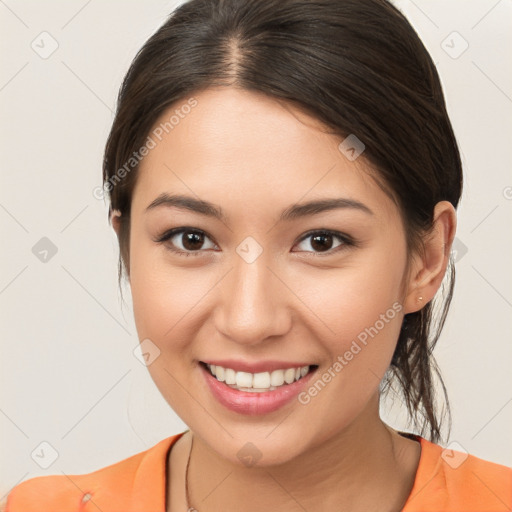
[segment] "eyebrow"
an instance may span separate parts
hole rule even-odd
[[[314,215],[337,209],[353,209],[358,210],[373,216],[373,212],[369,207],[357,200],[345,198],[325,198],[327,199],[314,200],[305,203],[295,204],[282,211],[279,221],[288,221],[307,216]],[[166,193],[162,193],[146,208],[146,212],[161,206],[177,208],[194,212],[226,222],[227,218],[221,207],[207,201],[184,195],[170,195]]]

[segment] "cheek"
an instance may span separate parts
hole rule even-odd
[[[193,421],[193,414],[201,414],[191,408],[190,395],[184,390],[191,389],[194,382],[192,370],[197,370],[194,366],[191,340],[198,336],[196,331],[205,323],[201,306],[206,298],[205,295],[215,284],[205,270],[199,267],[187,270],[170,264],[165,257],[165,252],[140,243],[132,249],[130,285],[133,299],[133,311],[139,341],[148,339],[158,347],[160,355],[147,367],[151,377],[165,399],[174,411],[178,412],[185,423]]]
[[[216,277],[212,275],[211,267],[206,265],[186,268],[170,262],[163,248],[156,248],[145,241],[132,246],[130,284],[133,301],[134,317],[140,341],[148,337],[159,347],[165,360],[171,353],[174,357],[181,350],[186,350],[194,336],[193,329],[199,328],[204,322],[204,305],[207,300],[208,291],[214,289]]]
[[[320,273],[302,275],[300,296],[308,298],[307,303],[320,320],[315,336],[329,355],[326,363],[329,368],[323,372],[331,384],[325,385],[326,393],[320,385],[322,398],[312,400],[319,411],[332,407],[332,423],[356,413],[376,390],[389,365],[399,334],[403,317],[400,290],[406,260],[404,247],[403,253],[388,251],[370,252],[343,268],[326,272],[324,276]]]
[[[304,297],[308,305],[324,327],[322,331],[323,335],[318,334],[319,339],[324,339],[331,353],[344,353],[352,339],[363,338],[366,331],[375,326],[382,332],[382,338],[390,338],[391,342],[395,341],[401,322],[401,294],[400,290],[405,266],[405,247],[403,254],[384,250],[357,254],[342,267],[325,271],[305,272],[295,276],[299,296]]]

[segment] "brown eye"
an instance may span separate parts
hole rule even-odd
[[[333,236],[326,234],[320,234],[312,237],[311,245],[313,249],[320,251],[330,250],[333,245]]]
[[[200,249],[204,242],[204,234],[193,232],[184,232],[179,235],[181,238],[181,242],[184,249],[192,251]]]
[[[211,249],[215,248],[215,244],[211,241],[209,247],[206,242],[210,239],[203,231],[191,228],[179,228],[168,231],[154,241],[160,243],[164,243],[171,250],[177,253],[185,255],[199,255],[206,249]]]
[[[354,245],[352,241],[348,236],[330,231],[316,231],[309,233],[303,237],[299,245],[302,244],[302,251],[306,252],[321,253],[333,253],[346,247]]]

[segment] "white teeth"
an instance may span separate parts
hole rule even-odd
[[[284,384],[284,372],[281,370],[276,370],[271,373],[270,378],[270,384],[273,386],[280,386]]]
[[[254,374],[253,378],[252,387],[255,388],[269,388],[271,383],[270,375],[267,371],[262,373],[258,373]]]
[[[293,368],[288,368],[290,369],[286,369],[284,373],[284,379],[287,384],[290,384],[294,382],[295,378],[295,369]],[[307,374],[307,369],[306,372]]]
[[[225,371],[225,380],[226,384],[232,385],[236,384],[236,372],[232,369],[226,368],[228,369],[224,369]]]
[[[235,388],[241,391],[257,393],[265,392],[270,390],[274,390],[276,389],[275,387],[265,388],[259,388],[261,389],[255,388],[248,388],[242,387],[238,388],[239,387]]]
[[[225,378],[225,370],[223,367],[217,366],[215,367],[215,371],[211,370],[213,371],[211,372],[215,374],[217,379],[221,382],[224,382]]]
[[[236,385],[239,387],[252,387],[253,381],[253,376],[251,373],[243,372],[236,372]]]
[[[262,372],[254,374],[247,372],[237,372],[232,369],[214,365],[207,365],[210,371],[220,382],[224,382],[232,387],[242,391],[255,392],[261,392],[273,390],[281,386],[293,383],[308,374],[311,367],[307,366],[296,368],[281,369],[270,372]]]

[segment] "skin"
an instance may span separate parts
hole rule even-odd
[[[374,180],[363,156],[351,162],[337,149],[342,138],[327,132],[320,123],[290,106],[262,94],[227,87],[206,89],[193,95],[199,103],[143,158],[132,200],[129,274],[138,339],[151,339],[162,353],[148,368],[163,397],[190,428],[168,454],[168,511],[185,510],[184,475],[192,434],[194,441],[189,470],[190,503],[201,512],[244,510],[248,512],[266,510],[400,510],[412,488],[420,456],[420,443],[402,437],[379,418],[379,384],[390,363],[404,314],[418,310],[434,297],[445,273],[457,221],[452,205],[444,200],[435,206],[435,229],[425,239],[425,253],[412,255],[408,267],[405,232],[398,208]],[[215,358],[296,360],[319,365],[318,374],[324,373],[364,329],[371,326],[397,301],[403,308],[306,406],[295,400],[273,413],[249,417],[227,410],[209,393],[197,362]],[[350,207],[285,221],[277,221],[281,211],[296,203],[332,197],[350,198],[366,205],[372,214]],[[146,211],[149,204],[163,192],[193,196],[220,206],[227,217],[225,222],[186,210],[163,206]],[[182,234],[160,244],[154,240],[166,230],[183,226],[204,231],[204,244],[197,244],[199,255],[187,257],[171,252],[170,247],[184,250]],[[342,242],[335,236],[323,252],[305,232],[324,229],[346,233],[357,243],[335,251]],[[236,247],[250,235],[264,250],[250,265],[236,253]],[[262,454],[254,467],[243,466],[236,453],[250,440]],[[173,105],[154,126],[165,120],[178,105]],[[121,218],[113,217],[113,226],[118,232]]]

